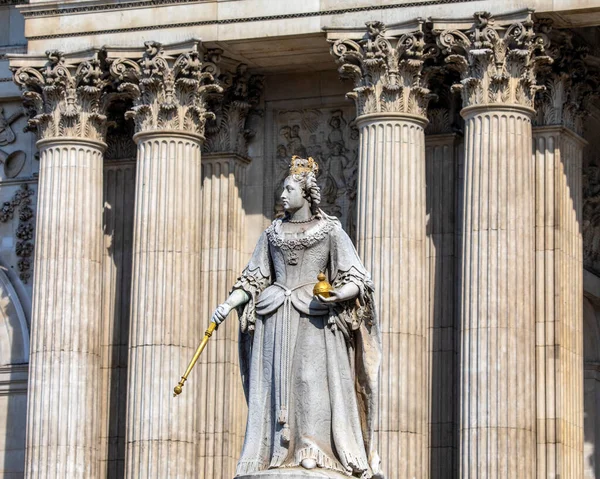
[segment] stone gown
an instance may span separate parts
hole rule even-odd
[[[283,233],[281,220],[276,220],[261,236],[251,259],[234,288],[245,290],[252,299],[240,309],[240,364],[248,408],[248,419],[244,444],[236,475],[249,474],[267,469],[298,467],[303,459],[312,457],[320,468],[334,471],[352,477],[371,478],[378,467],[378,457],[372,442],[377,397],[378,375],[381,353],[380,335],[372,300],[373,287],[352,243],[337,219],[321,213],[317,222],[301,235]],[[348,282],[354,282],[360,290],[358,299],[331,306],[322,304],[313,298],[313,290],[319,272],[325,272],[335,289]]]

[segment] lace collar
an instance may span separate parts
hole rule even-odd
[[[277,219],[265,230],[270,243],[280,248],[287,249],[301,249],[308,248],[325,238],[338,221],[334,218],[326,216],[322,216],[317,223],[306,231],[300,236],[292,236],[283,232],[282,226],[283,222],[281,219]]]

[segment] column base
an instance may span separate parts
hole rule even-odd
[[[308,470],[301,468],[283,468],[281,469],[272,469],[234,477],[234,479],[313,479],[347,479],[349,477],[334,471],[319,469]]]

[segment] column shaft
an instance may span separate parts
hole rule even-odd
[[[38,215],[34,277],[34,282],[26,449],[26,478],[94,478],[98,473],[100,331],[101,327],[101,270],[103,143],[81,139],[61,138],[37,142],[40,153],[40,179],[38,191]]]
[[[199,320],[207,324],[215,308],[228,296],[230,289],[243,267],[244,211],[242,205],[242,186],[245,181],[246,160],[236,155],[208,153],[202,156],[202,176],[203,210],[201,234],[202,249]],[[200,461],[199,476],[217,479],[231,479],[235,474],[235,467],[241,450],[244,434],[246,407],[239,370],[238,353],[238,338],[239,326],[236,315],[232,314],[211,339],[211,343],[198,365],[195,380],[203,384],[212,384],[211,388],[202,388],[196,402],[200,411],[198,457]]]
[[[136,166],[134,162],[108,162],[104,168],[104,227],[102,313],[103,328],[101,350],[101,384],[102,406],[100,439],[101,443],[100,470],[100,478],[117,479],[123,477],[125,453],[125,431],[127,398],[127,369],[131,280]]]
[[[173,398],[173,387],[183,373],[197,346],[209,318],[198,318],[199,311],[201,186],[201,136],[175,131],[137,133],[138,153],[135,208],[128,375],[126,476],[133,478],[197,478],[196,451],[198,410],[197,403],[200,388],[213,388],[214,377],[203,383],[196,377],[190,380],[181,396]]]
[[[501,477],[534,477],[535,453],[534,284],[533,232],[534,222],[533,200],[534,196],[530,109],[513,106],[489,105],[464,109],[465,127],[464,191],[460,202],[462,211],[459,291],[458,295],[461,339],[460,412],[460,477],[477,479]]]
[[[455,308],[456,268],[456,227],[457,193],[456,189],[458,164],[458,137],[454,134],[426,135],[427,234],[426,253],[428,268],[428,286],[430,399],[429,422],[430,446],[430,474],[432,478],[438,479],[455,477],[458,467],[455,455],[458,443],[457,415],[458,401],[458,338]]]
[[[583,477],[584,440],[583,431],[583,302],[583,270],[581,225],[582,201],[581,166],[585,141],[564,127],[534,127],[534,148],[536,204],[535,229],[536,284],[535,289],[536,333],[538,478],[557,477]]]
[[[360,135],[357,235],[357,249],[376,286],[376,301],[380,314],[384,345],[382,368],[385,372],[380,388],[379,449],[385,473],[398,478],[426,477],[427,433],[427,412],[426,327],[425,191],[425,169],[424,118],[402,114],[364,115],[357,120]]]

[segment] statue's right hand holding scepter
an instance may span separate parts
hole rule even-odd
[[[192,369],[196,363],[213,333],[217,328],[226,318],[231,311],[233,309],[244,304],[249,301],[249,297],[247,293],[241,289],[237,289],[232,292],[227,300],[216,308],[211,319],[211,324],[207,330],[203,339],[197,349],[184,374],[174,390],[174,396],[178,396],[182,391],[182,389]]]
[[[218,306],[214,312],[212,316],[211,321],[219,325],[225,320],[231,311],[231,310],[243,305],[248,302],[250,298],[245,291],[240,289],[235,289],[230,295],[226,301]]]

